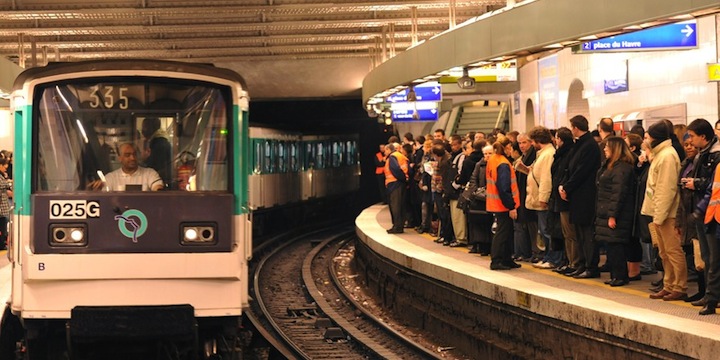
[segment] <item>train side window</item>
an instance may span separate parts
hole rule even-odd
[[[305,144],[304,161],[304,170],[307,170],[315,168],[315,148],[314,143],[310,142],[306,142]]]
[[[342,145],[341,143],[337,141],[333,141],[331,147],[332,145],[332,151],[331,166],[336,168],[340,166],[342,159]]]
[[[277,145],[278,155],[277,161],[278,167],[278,173],[286,173],[288,170],[287,144],[285,141],[284,141],[279,141]]]
[[[271,140],[264,140],[264,146],[262,164],[262,174],[270,174],[274,172],[273,165],[273,148]]]
[[[318,169],[322,169],[326,168],[327,157],[326,152],[326,148],[325,143],[321,142],[323,141],[318,141],[315,145],[316,150],[315,155],[315,168]]]
[[[264,152],[263,142],[256,140],[254,142],[254,150],[253,155],[254,153],[253,164],[253,174],[261,174],[263,169],[262,164],[264,157],[263,150]]]
[[[297,141],[293,141],[289,143],[289,171],[294,172],[298,172],[299,170],[299,145]]]
[[[356,155],[356,149],[355,147],[356,145],[354,141],[348,140],[346,143],[345,150],[346,148],[345,164],[349,166],[354,164],[354,160]]]

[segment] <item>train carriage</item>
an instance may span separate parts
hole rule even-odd
[[[27,358],[44,359],[59,351],[81,353],[84,338],[147,339],[149,347],[169,346],[167,336],[185,340],[172,344],[174,352],[192,357],[234,352],[233,340],[243,308],[248,305],[247,260],[251,251],[251,229],[247,209],[248,169],[244,156],[248,153],[248,92],[241,77],[232,71],[196,64],[163,61],[123,60],[52,64],[24,71],[16,80],[12,96],[16,132],[15,140],[14,209],[8,253],[12,264],[12,293],[3,316],[4,337],[10,324],[22,323],[24,348]],[[127,179],[126,168],[140,168],[162,186],[146,185],[147,180]]]
[[[284,205],[300,201],[299,187],[300,183],[300,135],[279,130],[259,127],[250,127],[250,139],[252,150],[252,169],[249,180],[250,186],[250,196],[249,205],[252,210]]]

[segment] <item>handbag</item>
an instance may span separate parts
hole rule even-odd
[[[462,193],[458,197],[457,208],[464,210],[462,211],[467,211],[474,207],[476,207],[475,200],[472,195],[472,189],[468,188],[465,188]]]
[[[485,186],[479,186],[472,194],[473,199],[477,201],[484,202],[486,201],[487,194]]]

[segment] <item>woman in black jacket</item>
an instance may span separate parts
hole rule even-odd
[[[493,222],[493,216],[486,211],[486,202],[477,201],[472,203],[467,212],[468,226],[468,240],[470,247],[470,253],[478,253],[484,256],[489,254],[492,237],[491,229]],[[486,170],[487,160],[493,153],[492,146],[487,145],[482,150],[483,158],[475,164],[474,170],[470,177],[468,187],[473,190],[482,187],[486,187]]]
[[[560,223],[554,225],[562,228],[562,240],[564,245],[567,264],[552,270],[561,274],[569,274],[574,272],[584,265],[581,261],[582,257],[580,248],[576,246],[576,241],[575,230],[570,222],[569,207],[569,203],[561,198],[559,194],[558,189],[562,181],[566,174],[574,145],[572,131],[566,127],[561,127],[556,131],[555,138],[555,143],[557,147],[551,168],[552,180],[552,188],[550,197],[548,203],[548,208],[552,213],[556,213]]]
[[[619,137],[613,136],[607,138],[604,150],[607,159],[598,172],[597,178],[597,195],[595,227],[596,231],[596,241],[603,241],[607,243],[607,262],[610,268],[611,279],[605,283],[614,286],[620,286],[628,284],[629,280],[625,247],[632,233],[633,228],[635,191],[634,167],[635,159],[625,141]]]

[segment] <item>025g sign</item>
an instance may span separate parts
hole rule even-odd
[[[98,218],[100,217],[100,209],[99,202],[95,201],[79,200],[49,200],[49,219],[75,219]]]

